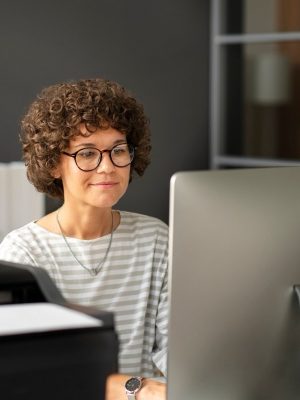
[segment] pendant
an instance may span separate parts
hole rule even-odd
[[[92,276],[97,276],[98,272],[96,269],[91,269],[90,272]]]

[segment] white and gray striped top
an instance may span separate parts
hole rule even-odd
[[[53,279],[65,298],[71,302],[96,307],[100,309],[114,312],[120,348],[119,357],[119,372],[127,374],[147,376],[155,376],[161,371],[166,377],[167,339],[167,319],[168,315],[167,296],[168,226],[156,218],[134,213],[120,211],[121,223],[114,232],[110,251],[98,275],[94,277],[74,260],[61,235],[49,232],[33,222],[11,232],[5,237],[0,245],[0,259],[13,262],[34,265],[45,269]],[[93,240],[82,240],[71,237],[67,239],[75,255],[86,266],[97,267],[99,259],[103,258],[109,242],[110,234]]]

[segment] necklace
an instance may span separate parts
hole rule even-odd
[[[111,224],[110,239],[109,244],[106,250],[104,257],[95,268],[91,268],[91,269],[87,267],[77,258],[68,242],[66,237],[61,226],[59,219],[59,213],[60,209],[59,209],[56,214],[56,220],[61,234],[64,240],[64,241],[70,252],[73,257],[80,266],[89,272],[91,276],[95,276],[98,274],[106,260],[106,259],[111,247],[113,235],[113,213],[111,210]]]

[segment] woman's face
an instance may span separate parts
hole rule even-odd
[[[123,167],[116,167],[112,162],[108,152],[102,153],[102,159],[100,164],[95,170],[87,172],[80,170],[76,164],[74,158],[62,154],[56,173],[62,179],[64,191],[64,202],[74,206],[88,205],[93,207],[104,208],[111,207],[116,204],[126,191],[128,186],[130,174],[130,165]],[[70,142],[69,146],[65,151],[69,153],[74,153],[81,149],[87,148],[96,148],[102,151],[111,149],[116,145],[122,143],[126,143],[126,135],[112,128],[106,129],[98,129],[88,136],[77,135]],[[83,134],[87,131],[85,127],[82,123],[79,128]]]

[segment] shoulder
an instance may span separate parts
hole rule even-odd
[[[119,239],[131,246],[134,250],[132,251],[139,256],[137,257],[142,257],[142,261],[144,266],[148,265],[152,269],[153,279],[157,279],[161,281],[166,279],[166,273],[168,265],[168,254],[169,232],[168,225],[158,218],[142,214],[130,212],[121,211],[121,222],[119,228]]]
[[[29,222],[29,223],[25,225],[10,232],[5,236],[0,244],[0,249],[4,247],[11,246],[20,246],[20,247],[24,246],[29,247],[33,246],[36,242],[36,238],[42,236],[43,230],[38,225],[33,222]]]
[[[124,211],[120,211],[121,219],[121,226],[126,226],[145,231],[151,231],[155,232],[168,236],[168,227],[166,223],[159,219],[155,217],[147,215],[132,212]]]
[[[32,222],[12,231],[6,235],[0,244],[0,259],[3,260],[15,262],[19,262],[27,264],[34,264],[32,257],[32,253],[36,245],[36,240],[37,234],[34,234],[36,223]]]
[[[34,222],[30,222],[25,225],[11,231],[4,237],[3,241],[19,238],[25,237],[29,234],[30,234],[35,224]]]

